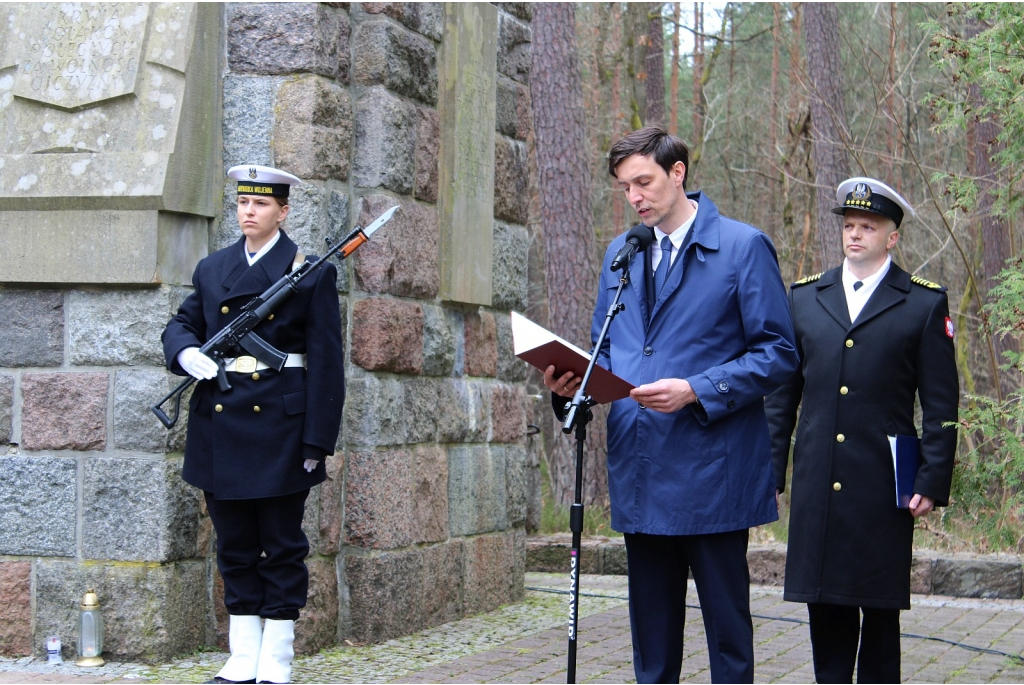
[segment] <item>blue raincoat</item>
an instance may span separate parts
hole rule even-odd
[[[613,529],[623,532],[662,535],[693,535],[733,531],[771,522],[778,519],[769,435],[762,399],[791,377],[799,362],[787,297],[771,240],[756,228],[721,216],[712,202],[699,192],[687,195],[699,203],[696,219],[653,307],[648,306],[650,250],[633,260],[621,300],[626,309],[615,316],[598,362],[635,386],[667,378],[687,379],[700,401],[668,415],[646,409],[628,397],[613,403],[608,419],[608,473]],[[608,266],[626,239],[621,235],[612,242],[604,258],[592,330],[593,343],[597,340],[622,272],[612,273]]]

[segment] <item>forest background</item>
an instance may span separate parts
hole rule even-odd
[[[575,343],[588,347],[600,258],[611,239],[636,223],[633,211],[606,171],[606,153],[614,139],[643,125],[658,124],[683,138],[691,148],[688,190],[704,190],[724,214],[761,228],[774,240],[786,284],[841,263],[840,218],[831,213],[839,181],[856,174],[880,178],[901,193],[916,210],[902,225],[894,260],[911,273],[946,286],[955,330],[962,397],[957,461],[951,505],[917,521],[918,545],[959,550],[1024,552],[1024,461],[1021,338],[1024,327],[1024,261],[1021,257],[1024,156],[1024,5],[1013,3],[772,3],[542,3],[533,5],[531,183],[530,317]],[[574,492],[574,446],[544,412],[546,450],[544,531],[565,527]],[[589,428],[583,480],[588,532],[609,533],[603,410]],[[782,500],[782,521],[754,535],[785,541],[788,505]]]

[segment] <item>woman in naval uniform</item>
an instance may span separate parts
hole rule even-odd
[[[253,332],[289,357],[280,373],[248,355],[225,361],[231,391],[221,391],[215,378],[219,367],[198,348],[241,313],[243,306],[305,260],[281,227],[289,212],[289,188],[300,180],[286,171],[246,164],[229,169],[228,176],[238,182],[237,218],[243,235],[236,243],[199,261],[192,279],[194,290],[168,324],[162,337],[168,368],[179,375],[189,374],[199,380],[190,401],[183,479],[202,491],[217,535],[217,563],[224,582],[224,601],[230,616],[229,639],[231,655],[213,682],[290,682],[294,623],[307,599],[308,572],[304,562],[310,547],[301,527],[305,502],[310,488],[326,480],[324,458],[335,451],[344,400],[343,356],[336,268],[330,261],[301,281],[293,295]]]

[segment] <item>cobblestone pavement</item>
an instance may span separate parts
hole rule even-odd
[[[378,645],[344,647],[296,659],[293,676],[295,682],[517,683],[566,681],[566,596],[528,589],[524,602]],[[1024,682],[1024,663],[999,655],[970,650],[938,640],[958,641],[974,647],[1018,654],[1024,651],[1024,601],[955,599],[914,595],[912,611],[902,613],[903,682]],[[581,580],[578,669],[578,682],[619,683],[633,682],[625,578],[621,576],[583,576]],[[760,682],[814,682],[804,605],[783,602],[780,588],[754,586],[750,589],[755,628],[756,680]],[[214,675],[227,656],[218,652],[204,652],[161,666],[110,664],[100,669],[79,669],[70,664],[54,667],[35,659],[0,659],[0,683],[204,682]],[[697,608],[688,611],[682,680],[692,682],[711,682],[701,614]],[[525,585],[562,591],[568,586],[567,575],[529,573]],[[691,583],[688,604],[699,604]]]

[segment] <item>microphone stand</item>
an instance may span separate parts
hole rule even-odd
[[[584,523],[584,506],[582,502],[584,448],[587,424],[594,418],[590,408],[597,403],[586,392],[598,354],[605,340],[612,321],[617,314],[626,308],[619,301],[622,291],[629,278],[627,262],[623,269],[615,295],[606,315],[604,323],[582,381],[566,411],[562,431],[567,434],[575,430],[576,448],[575,496],[570,511],[570,528],[572,532],[572,545],[570,553],[570,591],[567,683],[576,683],[577,636],[581,537]]]

